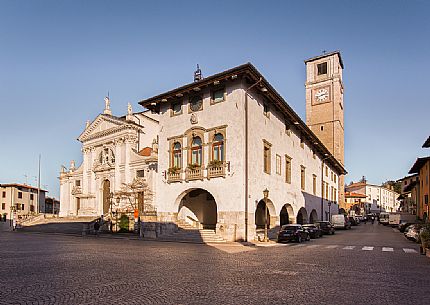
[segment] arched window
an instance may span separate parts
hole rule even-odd
[[[101,164],[105,164],[109,163],[114,164],[115,162],[115,156],[112,150],[108,148],[103,148],[99,156],[99,163]]]
[[[201,166],[202,164],[202,143],[201,138],[197,136],[198,137],[193,137],[192,141],[191,150],[191,164]]]
[[[182,154],[181,145],[179,142],[175,142],[173,145],[172,156],[172,167],[182,168]]]
[[[212,147],[212,160],[215,161],[219,161],[223,162],[224,160],[224,138],[222,134],[218,133],[214,136]]]

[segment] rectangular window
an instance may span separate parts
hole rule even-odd
[[[337,176],[338,175],[334,174],[334,182],[337,183]]]
[[[34,200],[34,194],[30,194],[30,200]]]
[[[317,71],[318,69],[317,73],[318,75],[322,75],[327,74],[327,62],[323,62],[325,63],[317,64]]]
[[[285,182],[287,183],[291,183],[291,165],[292,167],[291,163],[292,159],[288,156],[286,154],[285,158],[286,162],[286,171],[285,169],[286,177]]]
[[[316,189],[317,181],[317,177],[314,173],[313,176],[313,195],[316,195]]]
[[[225,92],[224,88],[220,89],[219,89],[212,92],[212,103],[216,103],[223,102],[225,99]]]
[[[276,157],[276,173],[279,175],[281,175],[281,156],[277,154]]]
[[[5,198],[6,196],[6,192],[4,190],[2,193],[2,198]]]
[[[325,169],[325,176],[328,177],[328,167],[326,164]]]
[[[325,198],[326,194],[325,196],[325,183],[323,180],[322,185],[322,195],[321,193],[322,198]]]
[[[269,107],[267,103],[264,103],[263,106],[263,112],[266,117],[269,117],[270,115],[270,111]]]
[[[271,144],[270,144],[266,142],[264,144],[264,172],[268,174],[272,173],[271,172]]]
[[[6,204],[4,203],[2,203],[2,210],[5,210],[6,208]]]
[[[141,178],[145,177],[144,176],[144,172],[146,171],[142,170],[137,170],[136,173],[136,177]]]
[[[77,187],[81,186],[81,181],[80,180],[76,180],[75,182],[75,186],[79,186]]]
[[[18,198],[22,199],[22,192],[18,192]]]
[[[21,210],[24,210],[24,204],[21,205]]]
[[[175,102],[171,104],[171,113],[172,117],[174,115],[178,115],[182,113],[182,102]]]
[[[424,202],[427,206],[429,202],[428,198],[428,195],[424,195]]]
[[[30,212],[34,212],[34,205],[30,205]]]
[[[301,188],[304,192],[305,188],[305,167],[303,166],[301,166]]]
[[[325,185],[325,191],[327,201],[329,198],[328,199],[329,195],[329,186],[327,182]]]

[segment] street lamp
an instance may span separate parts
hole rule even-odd
[[[268,236],[268,212],[267,199],[269,194],[269,190],[266,188],[263,192],[265,207],[265,222],[264,237],[264,241],[267,242],[269,241]]]

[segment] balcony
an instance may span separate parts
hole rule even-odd
[[[186,171],[186,180],[203,180],[203,169],[200,167],[188,167]]]
[[[210,164],[207,168],[207,178],[209,179],[217,177],[225,177],[226,173],[226,163],[224,162],[216,164]]]
[[[180,182],[182,180],[181,177],[181,171],[171,171],[167,173],[167,179],[169,183],[174,182]]]

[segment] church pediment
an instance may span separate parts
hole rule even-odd
[[[101,137],[121,131],[127,129],[132,129],[137,130],[143,128],[133,122],[127,121],[124,119],[104,114],[100,114],[93,122],[88,125],[83,132],[78,138],[79,141],[82,142]]]

